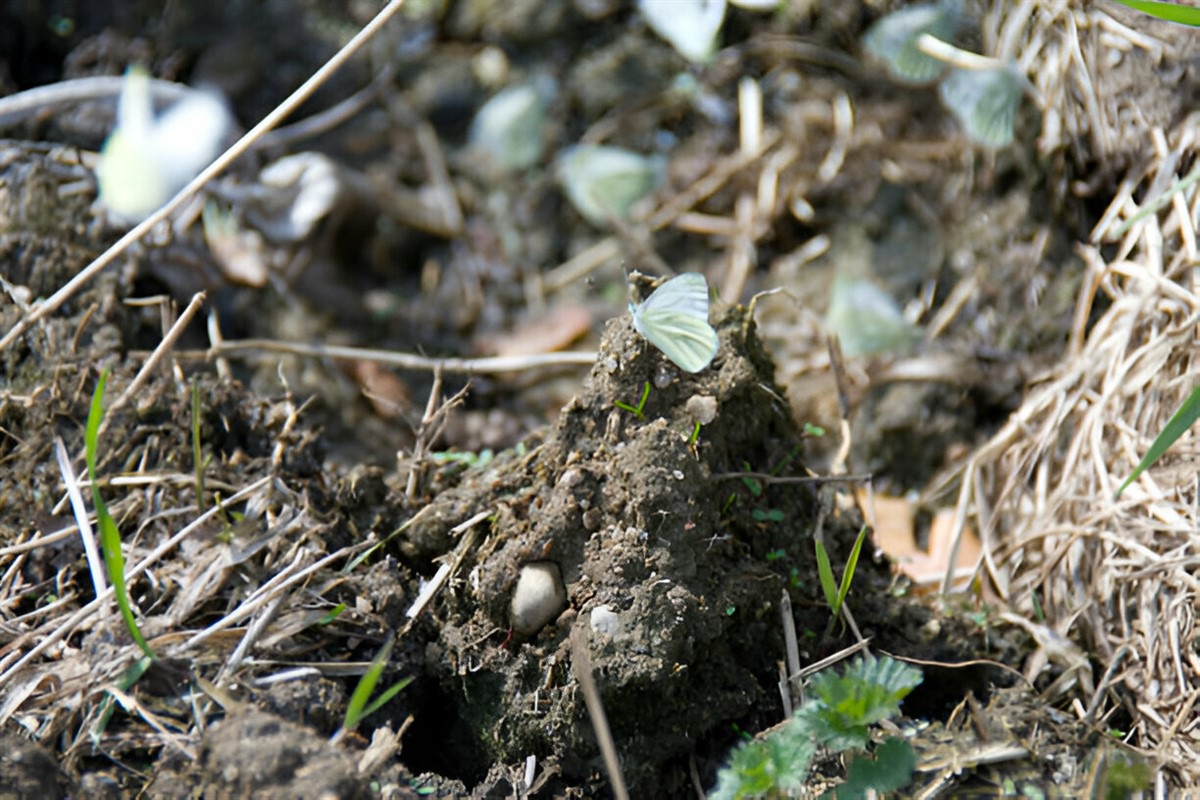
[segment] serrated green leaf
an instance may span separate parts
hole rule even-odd
[[[900,702],[922,679],[921,671],[888,657],[877,659],[868,655],[854,661],[843,675],[827,672],[819,673],[811,682],[814,706],[813,711],[825,725],[814,731],[819,741],[834,750],[864,748],[869,740],[868,726],[898,713]]]
[[[837,800],[854,800],[867,797],[868,789],[877,793],[895,791],[909,785],[916,765],[916,756],[911,746],[905,741],[895,737],[890,737],[874,751],[874,757],[866,756],[852,758],[847,765],[847,777],[844,783],[835,788],[834,793]]]
[[[709,796],[710,800],[737,800],[741,798],[760,797],[781,791],[800,790],[805,784],[809,765],[815,750],[810,735],[793,725],[788,725],[762,739],[743,742],[731,754],[728,766],[719,771],[717,785]]]

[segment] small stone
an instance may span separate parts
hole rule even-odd
[[[523,565],[511,600],[511,620],[514,631],[522,635],[532,635],[557,616],[566,607],[567,599],[559,567],[556,563],[541,561]]]
[[[614,637],[620,630],[620,622],[618,614],[606,605],[600,605],[592,609],[589,620],[592,631],[605,634]]]

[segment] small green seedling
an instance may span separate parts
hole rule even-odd
[[[116,688],[122,692],[126,692],[137,683],[153,663],[153,658],[149,656],[144,656],[123,670],[116,682]],[[96,723],[92,728],[89,734],[94,748],[99,748],[105,730],[115,708],[116,698],[111,692],[106,692]]]
[[[702,425],[700,421],[694,423],[693,430],[688,440],[688,445],[691,446],[695,445],[698,440]]]
[[[343,603],[338,603],[335,607],[330,610],[323,618],[317,622],[318,626],[324,626],[330,624],[342,615],[348,608],[347,604]]]
[[[486,448],[478,453],[472,452],[440,451],[431,453],[430,456],[435,463],[442,464],[458,464],[463,465],[467,468],[483,468],[492,462],[495,456],[494,452],[491,448]]]
[[[956,69],[939,85],[939,94],[945,106],[954,114],[971,140],[988,147],[996,148],[1008,146],[1013,140],[1016,113],[1022,96],[1029,87],[1028,81],[1016,64],[1001,64],[989,69]]]
[[[827,602],[831,609],[831,616],[824,636],[828,639],[838,618],[845,598],[850,588],[857,563],[868,530],[867,526],[863,526],[856,539],[846,565],[840,585],[835,582],[831,564],[827,551],[820,539],[814,539],[819,579]]]
[[[157,658],[137,625],[129,598],[125,576],[125,563],[121,547],[119,531],[100,494],[96,470],[97,438],[103,415],[102,401],[109,372],[106,368],[101,374],[94,393],[85,430],[85,457],[94,506],[96,511],[103,555],[118,607],[131,636],[145,655],[151,659]]]
[[[640,419],[644,418],[644,410],[650,391],[650,382],[646,380],[641,397],[636,406],[630,405],[621,401],[613,401],[616,407],[630,412]]]
[[[394,684],[372,701],[370,699],[387,664],[395,642],[394,634],[389,634],[387,639],[358,683],[349,700],[342,727],[332,738],[335,743],[356,727],[364,718],[380,708],[408,685],[414,679],[410,676]]]
[[[830,669],[817,674],[811,681],[809,697],[786,726],[760,740],[743,741],[730,755],[729,765],[719,772],[717,786],[709,796],[714,800],[735,800],[753,797],[781,797],[800,792],[807,784],[809,765],[818,744],[836,752],[859,751],[849,761],[846,781],[825,796],[839,798],[862,798],[873,792],[895,791],[909,784],[916,761],[910,744],[892,736],[868,754],[871,726],[898,714],[901,701],[922,681],[921,671],[887,656],[877,659],[869,655],[854,661],[841,676]]]

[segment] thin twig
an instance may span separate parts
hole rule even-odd
[[[257,351],[342,360],[368,361],[411,370],[441,370],[451,373],[471,373],[490,374],[519,372],[545,367],[590,366],[596,361],[597,352],[572,351],[512,356],[499,356],[474,359],[456,358],[433,358],[404,353],[366,348],[311,344],[264,339],[225,340],[205,351],[181,351],[176,354],[179,359],[195,360],[252,355]]]

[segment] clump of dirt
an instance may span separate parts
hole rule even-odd
[[[778,603],[794,567],[799,625],[811,630],[824,626],[828,612],[817,603],[812,537],[817,495],[809,485],[757,483],[758,495],[747,490],[739,472],[802,474],[803,437],[793,421],[747,311],[739,306],[719,313],[720,351],[711,367],[693,376],[678,370],[633,331],[627,316],[608,323],[597,363],[579,395],[566,407],[548,440],[493,485],[470,484],[439,498],[425,516],[443,526],[451,516],[435,509],[448,503],[457,515],[493,508],[491,532],[462,568],[470,577],[446,595],[427,666],[438,678],[455,708],[484,738],[481,744],[493,759],[514,763],[532,754],[552,761],[573,784],[596,773],[598,751],[580,691],[570,676],[569,636],[573,627],[587,627],[591,664],[634,796],[666,796],[680,789],[687,776],[684,759],[709,737],[728,739],[729,724],[758,714],[778,716],[777,667],[783,648]],[[557,563],[565,583],[570,607],[553,623],[527,641],[509,639],[511,597],[522,565],[532,561]],[[857,528],[840,518],[826,534],[840,543]],[[714,406],[717,414],[696,434],[696,408]],[[650,389],[639,415],[616,404],[636,406],[647,384]],[[414,539],[430,535],[417,524]]]
[[[149,795],[162,798],[215,797],[295,798],[300,797],[335,797],[341,800],[364,800],[373,796],[360,776],[350,755],[310,729],[265,712],[250,710],[219,722],[205,733],[198,759],[180,774],[168,769],[159,770],[148,790]]]

